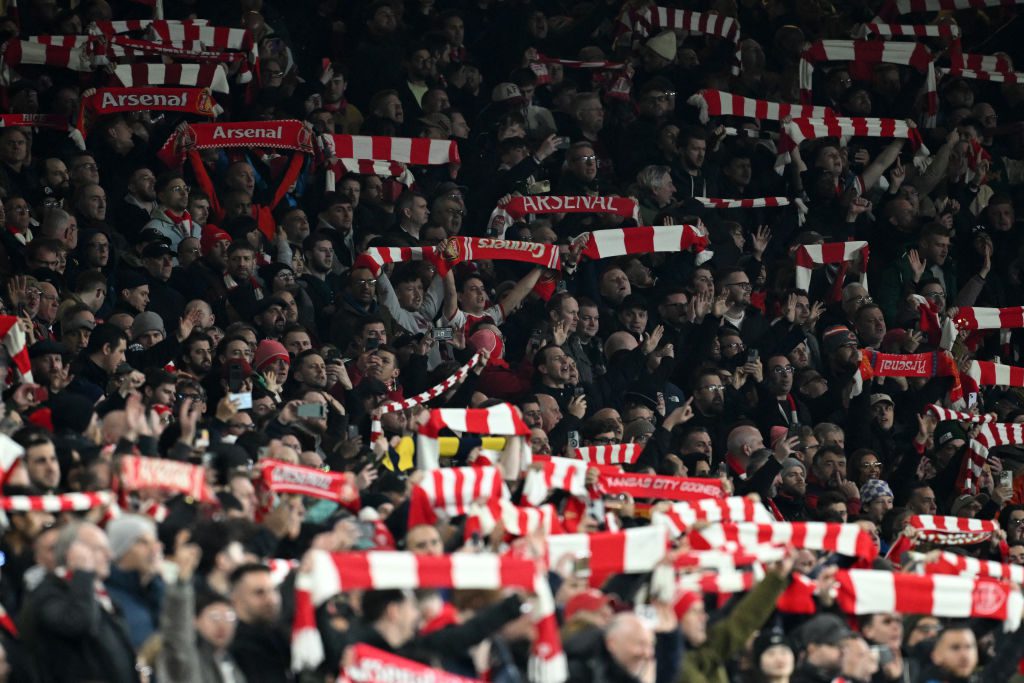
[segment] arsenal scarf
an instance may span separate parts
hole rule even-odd
[[[300,121],[294,120],[204,123],[187,125],[171,135],[158,153],[161,160],[169,167],[180,166],[188,149],[240,148],[244,149],[263,148],[291,150],[309,154],[313,152],[311,131]]]
[[[506,260],[523,262],[556,270],[562,268],[558,245],[488,238],[451,237],[441,243],[437,248],[439,257],[437,263],[439,271],[444,271],[461,262],[477,260]]]
[[[346,664],[337,681],[348,683],[381,683],[389,681],[406,681],[420,683],[483,683],[478,679],[463,677],[398,656],[362,643],[357,643],[347,651],[345,660]]]
[[[82,99],[80,109],[79,126],[83,136],[88,136],[88,118],[143,109],[161,111],[169,111],[202,116],[213,117],[216,104],[213,99],[210,90],[206,88],[101,88],[91,95]]]
[[[644,449],[641,444],[617,444],[604,446],[591,446],[576,449],[572,457],[599,465],[613,465],[634,464]]]
[[[534,561],[485,553],[476,554],[460,553],[435,557],[414,555],[408,552],[378,551],[363,553],[331,553],[321,550],[310,550],[309,571],[296,574],[295,613],[292,632],[292,669],[297,672],[316,667],[323,662],[324,649],[316,623],[315,610],[333,596],[346,591],[370,589],[378,590],[391,589],[445,588],[495,590],[508,587],[535,590],[537,570]],[[560,644],[556,641],[553,645],[561,652]]]
[[[702,123],[707,123],[710,117],[727,116],[737,116],[762,120],[781,121],[786,118],[824,118],[835,117],[836,113],[828,107],[799,104],[780,103],[745,97],[727,92],[713,89],[705,89],[690,97],[686,103],[699,109],[699,118]]]
[[[822,61],[845,61],[852,62],[861,67],[881,63],[887,63],[911,66],[926,73],[926,81],[928,125],[933,125],[933,120],[938,110],[938,99],[935,70],[931,53],[925,45],[917,43],[908,43],[877,41],[821,40],[814,43],[802,53],[799,68],[800,85],[802,102],[809,105],[812,101],[813,64]]]
[[[904,37],[923,38],[941,37],[946,38],[958,38],[960,34],[960,27],[954,24],[917,24],[911,25],[873,22],[869,22],[863,25],[863,30],[856,37],[861,38],[869,36],[875,36],[885,38],[900,38]]]
[[[104,506],[108,506],[115,502],[115,494],[111,491],[98,491],[92,492],[34,496],[26,495],[5,496],[0,498],[0,510],[7,512],[28,512],[32,511],[56,513],[85,511]]]
[[[513,197],[507,202],[499,205],[494,209],[488,222],[488,234],[503,238],[508,227],[514,222],[523,220],[528,214],[579,213],[605,213],[638,219],[638,204],[634,199],[623,197],[559,196],[545,196],[532,195]]]
[[[370,269],[376,277],[381,273],[382,267],[386,264],[425,260],[434,261],[437,257],[437,249],[433,247],[370,247],[362,254],[358,256],[354,264],[354,268],[364,267]]]
[[[603,60],[597,61],[585,61],[557,58],[539,54],[538,61],[543,64],[559,64],[567,68],[606,70],[620,70],[626,67],[626,63]]]
[[[991,578],[1009,582],[1018,586],[1024,583],[1024,566],[980,559],[946,551],[940,551],[938,556],[924,562],[921,566],[925,574],[936,574],[953,575],[965,577],[980,577]]]
[[[602,489],[609,494],[627,493],[634,498],[656,499],[682,501],[695,501],[707,498],[724,498],[724,493],[721,481],[714,479],[694,478],[628,473],[622,474],[602,474],[599,481]]]
[[[1024,368],[995,363],[988,361],[980,361],[972,360],[968,375],[978,386],[999,386],[1024,387]]]
[[[870,561],[877,557],[878,549],[873,538],[856,524],[845,524],[818,522],[793,523],[778,522],[770,524],[746,523],[718,523],[703,529],[691,529],[687,537],[692,548],[700,550],[716,549],[739,550],[763,544],[833,552]]]
[[[479,361],[479,354],[475,354],[471,359],[448,378],[431,388],[417,395],[403,400],[399,402],[391,401],[379,407],[372,417],[371,426],[370,443],[374,442],[383,435],[380,419],[382,415],[410,408],[427,402],[442,395],[456,385],[461,384]]]
[[[418,431],[416,449],[418,469],[431,471],[439,468],[440,448],[439,436],[442,430],[447,429],[459,433],[515,437],[507,439],[506,448],[511,458],[523,458],[523,466],[529,462],[528,452],[529,442],[521,437],[529,437],[530,431],[514,406],[504,403],[489,408],[463,409],[432,409],[426,423],[420,426]]]
[[[907,525],[919,531],[919,540],[945,545],[962,545],[979,543],[989,539],[992,533],[1000,527],[995,520],[983,520],[950,516],[922,515],[913,515],[908,520]]]
[[[697,264],[707,261],[710,256],[701,257],[709,242],[706,232],[701,228],[690,225],[674,225],[672,226],[645,226],[632,228],[610,229],[591,232],[580,236],[581,240],[586,239],[581,254],[595,260],[623,256],[633,254],[643,254],[659,252],[678,252],[691,250],[697,253]]]
[[[114,66],[111,74],[113,83],[128,88],[139,86],[182,86],[207,88],[219,93],[229,93],[229,87],[224,66],[220,64],[125,64]]]
[[[695,525],[699,523],[730,522],[749,522],[769,524],[775,521],[763,504],[749,497],[732,496],[725,498],[706,498],[690,502],[674,503],[666,513],[656,512],[652,514],[651,524],[668,528],[673,538],[680,536]]]
[[[696,35],[704,34],[711,35],[728,40],[736,44],[736,52],[731,70],[734,76],[739,74],[741,64],[739,46],[741,38],[739,24],[734,18],[708,12],[701,12],[663,7],[647,7],[634,15],[635,21],[628,29],[640,36],[647,36],[661,29],[683,30]]]
[[[356,512],[360,507],[360,494],[355,482],[355,476],[350,472],[326,472],[315,468],[269,459],[260,461],[261,473],[261,481],[268,491],[278,494],[294,494],[332,501]]]
[[[123,491],[136,491],[144,489],[153,489],[171,491],[194,498],[203,503],[214,503],[218,501],[206,481],[206,471],[204,467],[154,457],[132,456],[121,456],[119,488]]]
[[[501,471],[496,467],[447,467],[429,471],[421,482],[413,488],[410,498],[408,528],[423,524],[433,525],[438,521],[436,510],[442,510],[451,517],[467,514],[472,503],[481,498],[496,500],[510,498],[509,493],[502,478]]]
[[[848,261],[858,260],[861,273],[861,284],[867,291],[867,268],[869,257],[869,244],[865,241],[850,241],[848,242],[835,242],[812,245],[802,245],[797,248],[794,255],[796,266],[795,272],[796,278],[796,287],[805,291],[809,290],[813,267],[828,264],[842,264]]]
[[[632,528],[617,532],[604,532],[554,535],[546,538],[548,567],[557,567],[568,559],[589,558],[590,586],[599,587],[612,575],[650,572],[667,556],[668,540],[665,528],[648,527]]]
[[[881,613],[922,614],[945,618],[982,618],[1003,620],[1006,632],[1019,628],[1024,602],[1019,589],[1008,584],[991,579],[941,575],[923,576],[880,570],[840,570],[836,576],[838,587],[836,603],[843,612],[856,615]]]
[[[953,401],[961,399],[962,390],[956,362],[948,351],[937,351],[929,353],[909,354],[891,354],[874,351],[870,349],[862,349],[860,365],[854,376],[854,387],[851,396],[860,395],[864,383],[875,377],[914,377],[919,378],[954,377],[954,388],[949,392]]]

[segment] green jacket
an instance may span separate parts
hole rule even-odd
[[[887,321],[894,325],[900,311],[903,301],[913,288],[913,274],[905,250],[897,262],[891,265],[882,272],[877,290],[876,302],[881,307]],[[943,276],[941,278],[947,302],[952,302],[956,297],[958,290],[955,262],[951,253],[947,258],[945,264],[940,267]],[[932,277],[932,269],[928,267],[922,277],[927,278]]]
[[[681,667],[676,679],[678,683],[729,683],[726,662],[743,650],[751,635],[762,627],[774,611],[776,602],[788,586],[788,579],[779,578],[774,572],[769,572],[759,584],[735,605],[730,615],[710,628],[707,641],[701,647],[685,650]]]

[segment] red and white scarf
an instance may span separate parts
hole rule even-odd
[[[20,325],[18,316],[0,315],[0,341],[11,360],[18,378],[25,383],[33,383],[33,378],[31,368],[31,363],[28,352],[26,335]],[[15,379],[15,373],[8,373],[8,383],[13,383]]]
[[[812,269],[816,266],[831,264],[842,264],[849,261],[858,261],[861,278],[861,284],[867,291],[867,268],[870,252],[868,242],[864,241],[849,241],[847,242],[835,242],[812,245],[802,245],[797,248],[794,255],[795,263],[796,287],[807,291],[810,286]]]
[[[523,487],[523,499],[533,506],[538,506],[549,497],[553,490],[562,490],[580,498],[589,498],[591,494],[586,485],[586,474],[589,467],[594,466],[584,461],[560,457],[543,457],[537,456],[527,472]]]
[[[335,160],[327,168],[327,182],[329,189],[335,185],[336,179],[348,171],[377,175],[397,177],[404,184],[409,185],[415,180],[405,165],[426,166],[460,162],[457,144],[452,140],[438,140],[427,138],[410,138],[379,136],[336,135],[319,135],[319,143],[326,158]]]
[[[218,500],[206,482],[206,471],[204,467],[160,458],[139,456],[121,456],[119,485],[120,491],[135,491],[143,489],[152,489],[172,491],[192,497],[203,503],[212,503]]]
[[[154,37],[164,42],[185,41],[197,41],[206,46],[221,50],[234,50],[246,55],[237,78],[239,83],[246,83],[252,80],[254,71],[258,68],[258,55],[256,43],[252,34],[248,29],[212,26],[195,22],[183,22],[155,20],[149,25],[149,30]]]
[[[4,45],[2,57],[2,69],[7,83],[12,80],[8,69],[20,66],[48,66],[64,68],[81,72],[91,72],[98,66],[91,41],[72,47],[12,39]]]
[[[549,566],[554,567],[569,558],[589,558],[590,586],[601,586],[608,577],[617,574],[642,573],[651,571],[667,556],[668,538],[665,528],[649,527],[632,528],[617,532],[602,532],[553,535],[546,539]]]
[[[365,267],[370,269],[375,275],[379,275],[384,265],[394,263],[399,263],[424,260],[435,260],[437,253],[436,247],[369,247],[366,252],[359,256],[354,267]]]
[[[101,88],[91,95],[82,99],[80,107],[79,127],[83,135],[87,137],[89,127],[88,120],[92,117],[139,110],[169,111],[209,117],[214,117],[219,109],[208,88],[168,88],[140,87],[136,88]]]
[[[903,37],[924,38],[938,37],[947,38],[958,38],[960,34],[960,27],[955,24],[898,24],[874,22],[868,22],[862,26],[862,31],[855,37],[862,38],[868,36],[875,36],[885,38],[899,38]]]
[[[159,158],[169,167],[180,165],[189,149],[213,149],[226,148],[291,150],[309,154],[313,153],[312,134],[302,121],[295,120],[277,120],[273,121],[257,121],[190,124],[174,132],[167,140],[158,153]]]
[[[352,510],[358,510],[360,506],[360,493],[355,480],[355,475],[350,472],[326,472],[317,468],[267,459],[260,461],[260,480],[267,490],[277,494],[294,494],[332,501]]]
[[[990,361],[982,361],[972,360],[967,374],[978,386],[999,386],[1024,387],[1024,368],[995,363]]]
[[[0,485],[5,484],[21,461],[24,451],[23,447],[5,434],[0,434]]]
[[[980,9],[996,7],[1011,7],[1020,4],[1021,0],[894,0],[889,0],[879,13],[886,16],[930,12],[944,12],[968,9]]]
[[[496,467],[456,467],[437,469],[427,472],[423,480],[413,488],[410,498],[408,528],[423,524],[433,524],[437,522],[436,510],[441,510],[451,517],[469,513],[471,504],[481,498],[496,500],[509,498],[510,494],[502,478],[501,471]]]
[[[954,377],[954,385],[950,392],[950,399],[956,401],[963,397],[959,372],[955,360],[948,351],[942,350],[928,353],[908,354],[897,354],[883,353],[868,349],[861,349],[861,359],[857,370],[853,376],[853,384],[851,388],[851,396],[858,396],[863,390],[864,384],[875,377],[912,377],[917,378]]]
[[[529,437],[530,430],[514,406],[506,403],[486,408],[457,409],[453,408],[432,409],[428,420],[418,428],[416,451],[418,469],[434,470],[439,467],[440,450],[439,439],[442,430],[447,429],[460,434],[465,433],[496,436],[519,437],[506,439],[506,451],[517,447],[522,449],[519,455],[529,462],[529,443],[521,437]]]
[[[705,571],[694,573],[688,573],[680,576],[677,582],[677,590],[684,592],[694,592],[714,594],[728,594],[746,592],[750,590],[764,578],[764,569],[759,565],[755,565],[748,571]]]
[[[646,36],[661,29],[684,30],[696,35],[702,34],[711,35],[728,40],[736,44],[736,52],[731,70],[734,75],[739,74],[741,62],[739,48],[741,37],[739,24],[734,18],[712,13],[662,7],[647,7],[636,14],[634,24],[627,28],[640,36]]]
[[[292,669],[298,672],[321,665],[324,658],[324,649],[316,623],[315,610],[332,597],[346,591],[369,589],[379,590],[390,589],[447,588],[491,590],[510,588],[536,589],[537,570],[534,561],[485,553],[458,553],[436,557],[415,555],[408,552],[383,551],[339,553],[332,554],[322,550],[311,550],[309,557],[310,571],[297,574],[295,588],[295,614],[292,632]]]
[[[473,368],[479,361],[479,354],[475,354],[470,360],[449,377],[433,387],[415,396],[397,402],[391,401],[379,407],[372,418],[370,441],[374,442],[383,435],[383,431],[380,420],[380,416],[393,412],[407,409],[425,403],[442,395],[453,387],[463,382]]]
[[[853,136],[866,137],[897,138],[910,140],[917,154],[923,147],[920,134],[916,128],[912,128],[903,120],[882,118],[848,117],[836,117],[823,119],[805,118],[795,118],[783,125],[784,135],[797,145],[806,140],[828,137],[849,137]],[[928,153],[926,148],[924,154]]]
[[[881,41],[820,40],[813,43],[802,53],[799,68],[800,87],[802,102],[808,105],[812,103],[813,64],[824,61],[846,61],[867,64],[889,63],[910,66],[926,73],[927,115],[926,125],[934,125],[934,118],[938,110],[938,100],[935,70],[932,54],[924,44]]]
[[[1024,566],[974,558],[947,551],[940,551],[937,557],[928,560],[920,565],[925,574],[934,574],[953,575],[965,577],[993,578],[1009,582],[1018,586],[1024,583]]]
[[[206,88],[219,93],[229,93],[229,88],[226,71],[222,64],[125,64],[114,66],[111,74],[113,83],[127,88],[149,86],[182,86]]]
[[[641,444],[616,444],[604,446],[592,446],[574,449],[573,457],[591,463],[601,465],[613,465],[634,464],[644,449]]]
[[[957,490],[961,493],[976,493],[980,476],[989,456],[990,449],[1001,446],[1024,446],[1024,424],[991,422],[982,424],[975,436],[969,440],[967,449],[956,484]]]
[[[769,524],[747,523],[718,523],[702,529],[691,529],[687,537],[692,548],[700,550],[713,549],[733,549],[740,550],[762,544],[793,547],[803,549],[834,552],[870,561],[877,557],[878,549],[873,538],[858,525],[819,522],[791,523],[776,522]]]
[[[681,501],[696,501],[708,498],[722,499],[725,495],[721,480],[713,479],[630,473],[601,473],[599,480],[601,489],[610,494],[627,494],[635,498]]]
[[[1018,589],[1008,584],[990,579],[940,575],[924,576],[880,570],[846,570],[836,574],[837,588],[836,604],[843,612],[856,615],[882,613],[918,614],[954,618],[974,617],[1003,620],[1005,630],[1012,631],[1018,628],[1024,608],[1024,599]]]
[[[769,524],[775,521],[763,504],[749,497],[732,496],[723,499],[707,498],[691,502],[675,502],[667,512],[653,512],[651,519],[651,525],[667,527],[674,538],[680,536],[698,523],[747,522]]]
[[[582,252],[583,255],[595,260],[635,254],[643,254],[661,252],[678,252],[691,250],[697,253],[697,264],[703,263],[708,258],[701,258],[701,252],[705,251],[709,243],[706,232],[697,226],[689,225],[674,225],[670,226],[644,226],[632,228],[609,229],[590,232],[577,239],[586,239]]]
[[[950,516],[920,515],[913,515],[908,520],[907,524],[911,527],[918,530],[920,540],[946,545],[957,545],[978,543],[990,538],[992,533],[1000,527],[995,520],[982,520]]]
[[[491,534],[500,522],[505,533],[512,536],[524,536],[540,529],[547,535],[564,533],[558,512],[554,505],[543,505],[539,507],[517,507],[511,500],[490,498],[485,504],[472,503],[469,507],[464,536],[470,539],[475,532],[485,536]]]
[[[398,656],[362,643],[357,643],[346,651],[346,666],[339,674],[336,683],[383,683],[387,681],[415,681],[425,683],[484,683],[478,679],[463,677]]]
[[[737,116],[762,120],[781,121],[786,118],[827,118],[836,116],[835,112],[827,107],[804,104],[796,104],[782,103],[746,97],[723,91],[712,89],[705,89],[690,97],[686,102],[699,109],[699,118],[702,123],[707,123],[710,117],[727,116]]]
[[[299,567],[299,561],[292,559],[272,558],[265,561],[266,566],[269,568],[272,581],[274,586],[280,586],[286,579],[291,572]]]
[[[1024,327],[1024,307],[1016,307],[998,308],[976,307],[959,307],[953,322],[959,330],[1015,329]]]
[[[760,563],[768,563],[780,561],[785,557],[786,549],[781,547],[768,545],[759,545],[752,548],[746,548],[732,552],[719,550],[692,550],[676,555],[672,560],[673,567],[677,569],[713,569],[721,571],[734,571],[740,567],[744,567]]]
[[[574,60],[552,57],[542,54],[538,54],[538,62],[545,64],[559,64],[567,68],[607,70],[620,70],[626,67],[626,63],[605,60],[589,61]]]
[[[488,220],[488,234],[503,237],[508,227],[514,222],[523,220],[527,216],[533,214],[537,215],[559,213],[600,213],[617,215],[638,220],[639,210],[637,201],[629,197],[573,196],[550,196],[530,195],[512,197],[507,203],[497,205]]]
[[[326,168],[325,175],[325,191],[330,192],[336,191],[337,179],[348,173],[355,173],[361,175],[373,175],[393,178],[407,187],[411,187],[416,180],[412,172],[403,164],[396,162],[368,160],[344,159],[337,159]]]
[[[946,421],[950,420],[963,421],[974,423],[980,423],[993,422],[995,418],[990,414],[985,414],[981,415],[948,409],[934,404],[930,404],[925,407],[925,412],[934,415],[938,421]]]
[[[113,491],[97,491],[92,492],[29,496],[30,495],[20,495],[0,497],[0,510],[7,512],[27,512],[32,511],[56,513],[85,511],[112,504],[116,501]]]

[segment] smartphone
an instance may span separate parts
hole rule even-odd
[[[718,477],[723,478],[728,476],[728,468],[726,462],[721,462],[718,467]]]
[[[1000,487],[1006,487],[1012,489],[1013,485],[1013,473],[1009,471],[1002,471],[1000,474]]]
[[[357,546],[374,545],[374,538],[376,530],[373,522],[363,521],[356,522],[359,532]]]
[[[357,425],[349,424],[347,430],[347,435],[349,440],[354,440],[360,436],[359,428]]]
[[[561,136],[555,139],[555,150],[564,150],[568,149],[571,143],[569,136]]]
[[[756,348],[748,349],[747,359],[747,363],[753,363],[757,362],[759,357],[759,353]]]
[[[364,348],[366,351],[370,351],[375,350],[380,346],[380,340],[375,337],[370,337],[365,341]]]
[[[229,393],[228,396],[229,400],[236,402],[238,410],[246,410],[252,408],[252,392],[243,392],[241,393]]]
[[[529,347],[535,349],[539,348],[541,340],[543,336],[542,330],[538,329],[534,329],[531,334],[529,341]]]
[[[447,340],[453,340],[453,327],[435,327],[432,331],[432,335],[434,340],[442,341]]]
[[[575,559],[573,567],[573,573],[576,578],[587,578],[591,575],[590,564],[590,557],[588,556],[580,555]]]
[[[228,388],[230,393],[236,394],[240,391],[242,384],[242,369],[240,365],[236,364],[232,364],[229,368],[228,377]]]
[[[576,430],[570,430],[568,433],[567,443],[568,449],[570,454],[580,447],[580,433]]]
[[[576,397],[585,396],[585,388],[581,386],[577,386],[573,388],[573,395]]]
[[[303,418],[317,418],[321,419],[327,417],[327,405],[322,403],[312,402],[310,403],[303,403],[298,406],[296,410],[298,417]]]
[[[342,362],[341,354],[340,351],[335,348],[332,348],[327,351],[324,358],[326,363],[329,364],[340,362]]]

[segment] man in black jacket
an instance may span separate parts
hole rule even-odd
[[[246,564],[237,568],[230,577],[232,603],[238,618],[238,627],[229,651],[242,670],[248,683],[271,682],[279,683],[293,680],[290,669],[290,646],[286,628],[280,624],[281,596],[267,566],[260,564]]]
[[[54,549],[57,570],[47,576],[29,598],[19,620],[23,638],[31,652],[38,680],[43,682],[104,681],[111,683],[135,683],[138,679],[135,664],[135,654],[127,633],[102,584],[110,573],[111,550],[105,533],[93,524],[74,522],[62,528]]]

